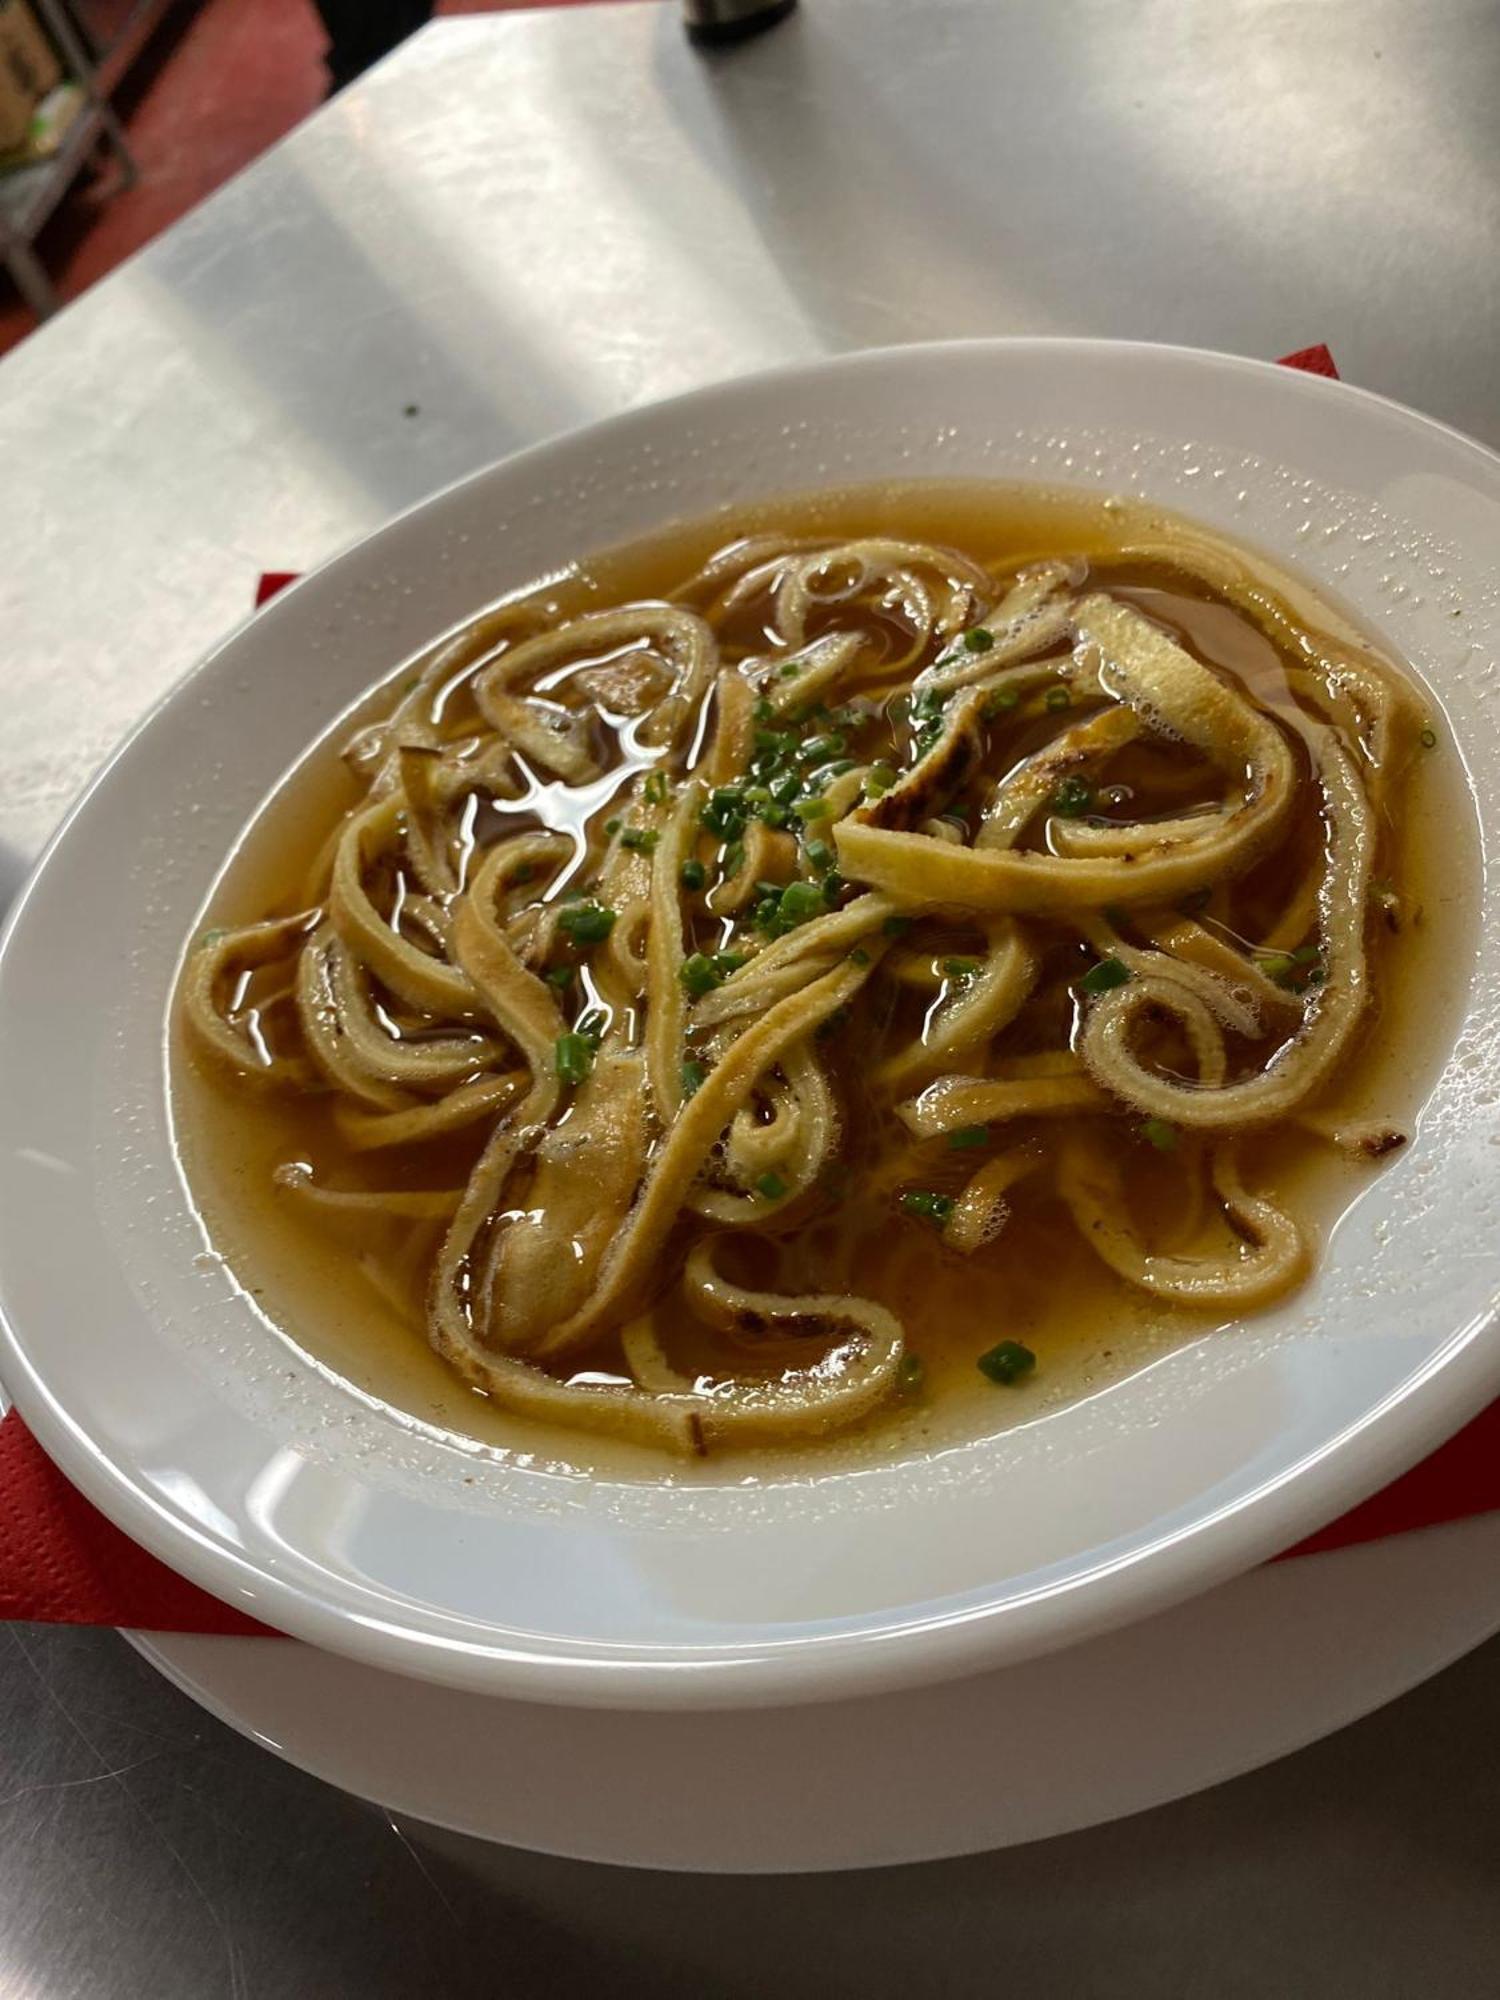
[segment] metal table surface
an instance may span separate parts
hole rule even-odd
[[[1269,356],[1323,338],[1351,377],[1500,443],[1500,11],[1487,0],[1239,0],[1230,8],[1151,0],[812,0],[767,39],[709,60],[689,52],[671,6],[635,5],[447,22],[428,30],[0,366],[5,701],[0,724],[0,897],[12,891],[68,801],[113,742],[242,612],[258,569],[305,567],[451,478],[554,429],[738,370],[825,351],[941,334],[1050,331],[1163,338]],[[976,1992],[1016,1980],[1042,1995],[1490,1994],[1500,1936],[1497,1642],[1382,1713],[1274,1768],[1117,1826],[991,1857],[846,1878],[688,1881],[584,1867],[488,1848],[390,1820],[277,1763],[202,1715],[109,1633],[10,1627],[0,1638],[0,1993],[33,1996],[564,1994],[594,1986],[667,1995]]]

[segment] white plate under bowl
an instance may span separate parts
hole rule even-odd
[[[690,1872],[796,1873],[919,1862],[1025,1843],[1091,1827],[1199,1791],[1291,1752],[1391,1700],[1500,1629],[1500,1513],[1334,1552],[1265,1565],[1166,1612],[1056,1654],[944,1685],[810,1707],[630,1716],[486,1698],[395,1675],[294,1642],[181,1634],[126,1634],[149,1662],[214,1715],[300,1768],[397,1813],[475,1837],[581,1860]]]
[[[1500,459],[1419,417],[1343,386],[1223,356],[1103,343],[1002,340],[892,350],[781,371],[630,414],[505,461],[424,504],[306,579],[233,637],[167,698],[94,783],[18,903],[0,961],[0,1374],[49,1453],[120,1526],[198,1582],[313,1643],[401,1672],[534,1701],[624,1707],[737,1706],[846,1697],[1011,1663],[1160,1609],[1260,1560],[1411,1464],[1500,1388],[1500,1345],[1489,1325],[1500,1273],[1494,1104],[1500,1067],[1500,884],[1485,888],[1464,1030],[1405,1152],[1340,1225],[1316,1279],[1279,1311],[1164,1360],[1115,1389],[993,1439],[853,1471],[741,1481],[731,1465],[635,1483],[570,1477],[434,1436],[367,1403],[292,1354],[203,1250],[174,1167],[163,1095],[163,1023],[175,960],[227,848],[274,780],[371,680],[504,589],[661,521],[793,487],[893,476],[1028,477],[1151,496],[1302,565],[1382,629],[1436,690],[1471,774],[1489,841],[1500,796],[1500,735],[1489,716],[1499,632]]]

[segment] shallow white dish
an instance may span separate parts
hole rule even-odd
[[[395,1812],[480,1838],[586,1861],[697,1873],[797,1873],[928,1861],[1071,1833],[1191,1794],[1294,1751],[1396,1697],[1500,1629],[1500,1514],[1263,1567],[1160,1615],[1056,1654],[958,1682],[809,1708],[619,1717],[481,1697],[397,1676],[296,1643],[178,1634],[126,1634],[149,1662],[211,1713],[298,1767]]]
[[[1465,1028],[1407,1151],[1342,1223],[1317,1279],[1280,1311],[1160,1362],[1115,1390],[993,1441],[853,1473],[737,1484],[733,1467],[631,1486],[566,1477],[430,1435],[366,1403],[289,1352],[203,1250],[173,1166],[162,1089],[162,1024],[176,956],[227,848],[268,787],[343,706],[415,648],[501,591],[578,554],[730,498],[892,474],[1021,476],[1150,495],[1305,566],[1383,629],[1436,688],[1471,771],[1488,835],[1500,789],[1500,735],[1487,723],[1499,640],[1500,459],[1420,418],[1351,389],[1238,359],[1113,344],[1017,341],[907,348],[782,371],[618,418],[493,467],[402,518],[288,592],[181,684],[108,767],[66,825],[15,912],[0,967],[0,1373],[47,1450],[123,1528],[199,1582],[312,1642],[386,1668],[531,1700],[611,1706],[726,1706],[841,1697],[1013,1662],[1160,1609],[1256,1562],[1409,1465],[1500,1388],[1500,1345],[1488,1324],[1500,1276],[1493,1107],[1500,1070],[1500,887],[1486,891]]]

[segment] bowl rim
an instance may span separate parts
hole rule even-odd
[[[608,1707],[724,1707],[835,1698],[957,1676],[1066,1645],[1168,1607],[1284,1549],[1412,1466],[1500,1390],[1500,1345],[1482,1338],[1496,1317],[1491,1309],[1464,1322],[1397,1388],[1289,1466],[1186,1525],[1044,1591],[846,1631],[712,1648],[564,1644],[561,1655],[503,1644],[504,1632],[481,1644],[354,1611],[265,1568],[165,1507],[96,1444],[49,1387],[0,1296],[0,1372],[24,1420],[67,1477],[123,1531],[195,1584],[289,1634],[397,1671],[495,1693]],[[1371,391],[1254,358],[1150,342],[1026,336],[916,342],[792,362],[707,385],[563,432],[468,472],[345,545],[278,595],[272,614],[325,587],[341,568],[402,533],[409,523],[498,473],[523,472],[569,441],[627,439],[675,413],[720,406],[732,418],[736,400],[827,377],[961,354],[1109,354],[1150,366],[1222,370],[1277,383],[1277,394],[1343,397],[1462,452],[1500,493],[1500,454],[1453,428]],[[0,1022],[4,1017],[7,968],[58,851],[71,840],[97,794],[164,713],[210,672],[259,614],[252,612],[156,700],[83,789],[49,840],[0,929]]]

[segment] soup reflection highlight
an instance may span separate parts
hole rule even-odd
[[[1206,533],[1144,512],[1010,507],[1002,535],[977,507],[965,547],[893,532],[889,501],[776,509],[647,596],[615,598],[624,557],[507,602],[434,648],[364,718],[344,750],[344,786],[292,858],[301,891],[202,937],[184,965],[179,1019],[220,1103],[267,1093],[279,1107],[276,1198],[469,1382],[510,1413],[688,1454],[822,1437],[930,1394],[925,1364],[960,1340],[963,1365],[1003,1391],[1035,1380],[1035,1350],[1006,1330],[1008,1292],[1029,1249],[1065,1288],[1071,1264],[1183,1316],[1235,1317],[1286,1294],[1311,1268],[1314,1231],[1283,1168],[1314,1147],[1375,1160],[1404,1143],[1399,1126],[1349,1115],[1339,1091],[1411,906],[1400,827],[1408,769],[1433,739],[1411,684],[1306,591]],[[977,1342],[958,1294],[983,1296],[999,1341]]]

